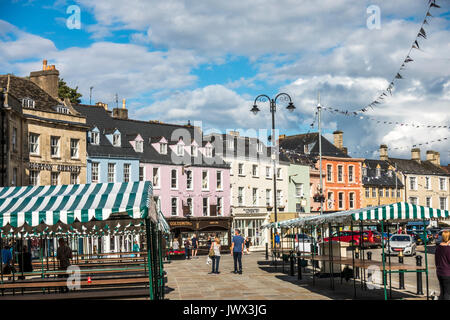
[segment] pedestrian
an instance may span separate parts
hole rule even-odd
[[[403,232],[402,227],[399,227],[398,232],[398,234],[403,234]]]
[[[211,258],[212,260],[212,272],[211,270],[210,274],[219,274],[220,272],[218,271],[219,267],[220,259],[221,256],[220,251],[221,247],[220,243],[220,239],[217,237],[216,237],[210,247],[210,250],[212,250],[214,254]]]
[[[194,232],[192,239],[191,238],[192,244],[192,258],[199,258],[197,257],[198,245],[198,240],[195,233]]]
[[[173,251],[178,251],[179,249],[179,243],[177,238],[176,237],[173,241],[172,247]]]
[[[31,254],[28,250],[28,248],[25,244],[19,254],[18,260],[19,266],[19,272],[31,272],[33,271],[32,264],[32,259]],[[19,279],[25,280],[25,277],[19,276]]]
[[[212,243],[212,239],[211,235],[208,235],[207,245],[208,249],[210,247]]]
[[[66,273],[67,269],[70,265],[70,260],[72,257],[72,252],[69,246],[68,246],[63,238],[59,238],[59,246],[57,250],[57,258],[59,261],[59,269],[61,272],[58,276],[58,278],[68,278],[68,274]],[[60,288],[61,293],[70,291],[69,290],[68,288],[69,287],[65,286]]]
[[[135,240],[132,247],[132,251],[135,252],[140,252],[140,248],[136,240]],[[134,257],[139,256],[139,255],[132,254],[131,257]]]
[[[245,243],[246,253],[249,254],[250,254],[249,250],[251,243],[250,239],[248,238],[250,237],[246,237],[245,239]]]
[[[439,300],[450,300],[450,230],[444,230],[442,233],[442,242],[438,245],[436,245],[435,258],[436,271],[439,282],[440,288],[440,295]]]
[[[235,230],[235,234],[232,239],[231,254],[233,256],[234,264],[234,271],[235,275],[237,273],[242,274],[242,254],[244,250],[244,240],[242,236],[240,234],[240,230],[236,229]],[[239,265],[239,270],[238,268]]]
[[[185,255],[186,259],[190,259],[190,248],[191,244],[189,238],[187,238],[184,243],[185,251]]]
[[[3,270],[3,274],[11,274],[13,266],[12,263],[13,262],[10,246],[7,244],[2,250],[2,256]]]
[[[280,236],[278,232],[276,232],[275,237],[275,242],[276,248],[279,248],[280,246]]]

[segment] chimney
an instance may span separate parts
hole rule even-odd
[[[284,134],[280,135],[279,136],[279,140],[285,139],[286,137],[286,135]]]
[[[432,151],[434,155],[432,162],[431,160],[430,162],[437,166],[440,166],[440,153],[436,151]],[[427,152],[427,161],[428,159],[428,150]]]
[[[30,80],[40,87],[55,99],[58,99],[58,93],[59,71],[55,69],[55,65],[47,66],[47,60],[43,60],[43,69],[40,71],[35,71],[30,73]]]
[[[338,149],[343,150],[343,133],[344,132],[336,130],[338,131],[333,132],[334,142],[334,144]]]
[[[240,137],[240,133],[237,131],[229,131],[229,135],[238,137],[239,135]]]
[[[381,145],[380,146],[379,150],[380,156],[380,160],[385,161],[389,160],[388,159],[388,149],[387,145],[383,144]]]
[[[420,163],[421,160],[420,155],[420,148],[414,148],[412,149],[411,150],[411,159]]]
[[[128,111],[126,107],[126,101],[124,98],[123,101],[122,108],[114,108],[113,111],[113,118],[122,119],[128,119]]]

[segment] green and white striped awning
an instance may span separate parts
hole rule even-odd
[[[170,227],[163,214],[159,209],[158,214],[158,224],[160,231],[164,232],[165,233],[170,233]]]
[[[261,228],[285,228],[320,225],[330,223],[349,224],[353,221],[398,221],[411,220],[450,219],[450,211],[426,207],[403,202],[373,207],[369,207],[353,210],[299,218],[287,220],[275,223],[271,223],[261,226]]]
[[[81,222],[87,222],[93,220],[106,220],[114,213],[126,213],[133,219],[150,217],[153,221],[157,222],[156,212],[150,208],[150,202],[152,191],[151,181],[143,182],[115,183],[82,184],[76,185],[9,187],[0,188],[0,226],[10,225],[14,227],[19,227],[26,223],[31,226],[36,226],[42,223],[53,225],[58,222],[70,224],[77,220]]]

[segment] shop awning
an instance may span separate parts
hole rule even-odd
[[[409,220],[413,221],[416,220],[443,219],[450,218],[450,211],[426,207],[403,202],[402,202],[374,207],[369,207],[353,210],[340,212],[293,219],[275,223],[271,223],[261,226],[261,228],[285,228],[307,226],[318,225],[330,223],[349,224],[353,221],[392,221],[390,222]]]
[[[14,227],[19,227],[26,223],[31,226],[36,226],[42,223],[53,225],[58,222],[71,225],[74,221],[85,222],[93,220],[107,220],[114,213],[127,213],[129,217],[136,219],[150,217],[153,221],[157,222],[156,210],[152,210],[150,205],[152,190],[151,181],[143,182],[115,183],[82,184],[76,185],[9,187],[0,188],[0,226],[10,225]]]
[[[164,216],[161,211],[158,211],[158,223],[160,230],[161,231],[165,233],[170,233],[170,227]]]

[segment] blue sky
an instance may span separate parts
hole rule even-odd
[[[179,123],[202,121],[204,127],[221,130],[270,128],[270,116],[267,106],[262,106],[263,112],[256,117],[249,113],[254,98],[262,92],[271,96],[284,90],[292,96],[297,109],[294,114],[287,114],[280,106],[276,122],[281,133],[292,134],[306,132],[314,118],[317,91],[321,92],[323,105],[346,109],[359,108],[373,100],[392,78],[411,45],[426,11],[428,0],[372,1],[290,1],[260,0],[213,2],[202,0],[194,2],[178,0],[157,1],[121,0],[98,1],[78,0],[31,1],[7,0],[0,3],[0,72],[26,76],[31,71],[40,70],[43,58],[55,65],[70,86],[78,86],[84,103],[89,103],[89,87],[94,85],[93,102],[101,101],[113,105],[116,92],[120,101],[125,97],[132,117]],[[414,61],[404,72],[404,80],[397,86],[393,96],[370,114],[383,120],[449,125],[450,81],[449,54],[450,0],[436,1],[442,8],[432,8],[433,17],[426,26],[427,38],[420,41],[422,51],[412,51]],[[376,151],[381,142],[404,150],[392,150],[394,156],[408,156],[411,145],[448,136],[448,130],[423,131],[395,126],[382,126],[337,115],[323,113],[323,128],[328,137],[336,129],[344,130],[344,142],[353,156],[378,157]],[[81,29],[67,29],[67,7],[77,5],[81,11]],[[366,11],[371,4],[380,7],[381,29],[371,30],[365,25],[369,15]],[[450,160],[449,143],[437,143],[429,146],[440,153],[444,162]]]

